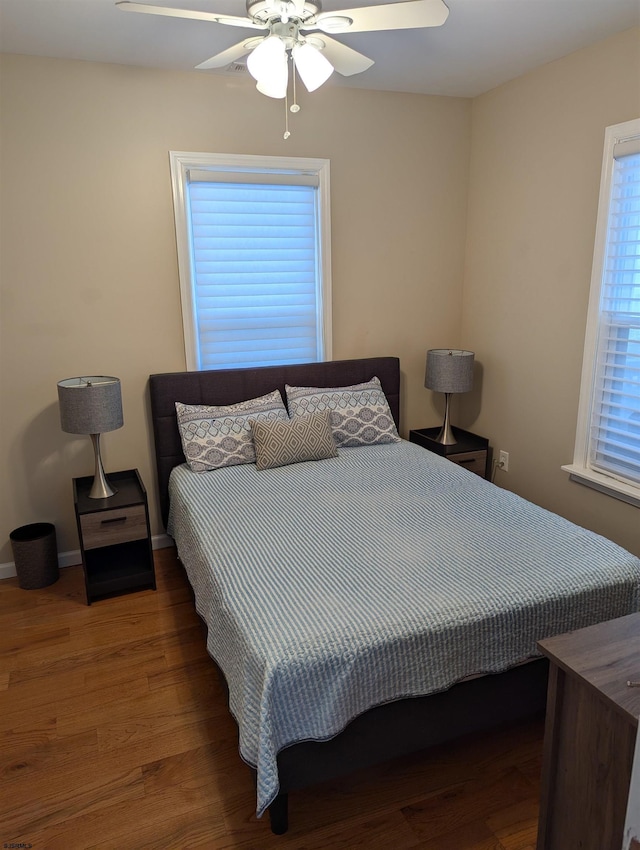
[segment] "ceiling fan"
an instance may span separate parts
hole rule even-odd
[[[226,67],[249,53],[246,66],[257,82],[257,89],[265,95],[276,98],[286,98],[289,77],[288,64],[290,59],[308,91],[313,91],[324,83],[334,70],[345,76],[361,73],[373,65],[375,61],[327,35],[331,34],[431,27],[443,25],[450,11],[442,0],[410,0],[323,13],[320,0],[246,0],[247,13],[245,17],[161,6],[124,0],[115,3],[120,9],[137,12],[199,20],[267,32],[263,35],[248,37],[196,66],[202,70]]]

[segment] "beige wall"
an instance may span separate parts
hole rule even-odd
[[[640,115],[640,32],[634,29],[547,65],[473,101],[327,87],[304,97],[288,143],[282,140],[283,105],[258,95],[248,81],[216,76],[14,56],[2,56],[0,118],[0,309],[0,564],[13,560],[7,536],[15,526],[37,521],[55,522],[61,551],[76,550],[70,477],[92,473],[90,441],[60,432],[55,384],[61,378],[91,372],[119,375],[123,383],[125,427],[103,437],[106,469],[138,467],[153,495],[154,477],[146,395],[147,374],[185,368],[167,151],[174,150],[327,157],[331,159],[334,357],[398,354],[402,362],[404,431],[438,422],[442,405],[422,387],[425,350],[456,343],[476,351],[478,378],[474,392],[462,398],[455,421],[489,437],[494,448],[510,451],[510,473],[497,472],[498,483],[611,538],[640,555],[639,509],[569,481],[559,467],[572,459],[604,128]],[[152,496],[154,533],[161,532]]]
[[[468,420],[478,432],[488,435],[493,446],[510,452],[510,470],[506,475],[498,470],[496,481],[528,498],[616,541],[640,555],[640,510],[571,481],[559,467],[572,460],[605,127],[640,116],[640,30],[626,32],[543,67],[473,100],[472,141],[462,343],[474,351],[482,364],[482,407],[469,412]]]
[[[331,88],[300,97],[303,109],[292,122],[292,138],[283,142],[283,105],[259,95],[247,80],[196,73],[178,73],[90,63],[5,55],[1,64],[0,259],[1,310],[0,361],[0,564],[12,561],[8,535],[12,528],[35,521],[55,522],[61,552],[77,549],[70,478],[93,472],[91,441],[60,432],[55,382],[79,374],[113,374],[122,379],[125,427],[102,438],[106,470],[138,467],[151,494],[154,482],[146,393],[147,376],[151,373],[185,368],[168,157],[169,150],[325,157],[331,160],[334,358],[394,354],[402,359],[405,429],[437,423],[439,415],[422,383],[426,348],[459,343],[470,136],[469,100]],[[153,496],[153,531],[160,532]]]

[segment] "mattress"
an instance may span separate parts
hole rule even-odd
[[[499,672],[537,655],[536,640],[639,610],[640,560],[615,544],[533,504],[416,445],[403,441],[395,444],[341,449],[337,458],[259,471],[253,463],[200,474],[178,465],[171,474],[169,530],[193,587],[196,607],[208,626],[207,649],[228,679],[230,708],[238,723],[241,757],[257,770],[257,812],[260,816],[278,793],[277,752],[303,740],[323,741],[336,735],[358,714],[388,701],[439,692],[470,676]]]

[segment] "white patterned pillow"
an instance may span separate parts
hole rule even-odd
[[[204,472],[228,466],[255,462],[255,452],[252,438],[250,421],[254,419],[275,420],[289,420],[279,389],[261,397],[226,406],[190,405],[176,402],[177,419],[186,462],[194,472]]]
[[[286,421],[253,419],[251,424],[256,456],[256,464],[258,471],[305,461],[314,461],[334,457],[338,454],[329,419],[329,413],[325,411],[310,414]]]
[[[293,387],[285,385],[289,415],[293,418],[315,412],[328,411],[335,441],[338,446],[347,447],[398,442],[400,439],[385,395],[378,377],[373,377],[370,381],[352,386],[335,388]]]

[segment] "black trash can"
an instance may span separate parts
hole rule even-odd
[[[48,586],[56,582],[59,577],[57,546],[55,527],[52,523],[34,523],[17,528],[10,533],[13,555],[20,588],[25,589],[36,589]]]

